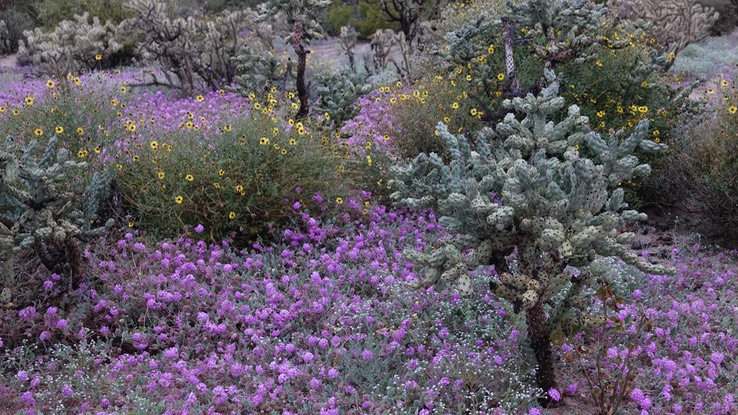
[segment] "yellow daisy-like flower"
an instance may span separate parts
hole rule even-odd
[[[199,102],[203,102],[204,100],[204,96],[202,95],[197,95],[196,97],[196,101]]]
[[[121,164],[116,164],[116,168],[119,170],[122,170],[123,169],[123,165]]]
[[[73,80],[73,83],[74,81],[75,85],[79,86],[83,83],[81,83],[81,79],[79,77],[75,77]]]
[[[735,106],[735,105],[728,107],[728,112],[732,114],[734,114],[738,111],[738,107]]]
[[[46,84],[49,89],[50,87],[50,89],[55,87],[56,85],[56,83],[52,80],[48,80]]]
[[[268,145],[269,143],[269,139],[266,137],[261,137],[260,140],[260,145]]]
[[[324,116],[326,120],[330,120],[331,119],[330,114],[326,112],[326,113],[323,114],[323,116]]]
[[[640,106],[636,109],[641,113],[645,113],[648,112],[648,107],[646,106]]]
[[[293,119],[288,119],[288,124],[292,126],[296,123],[295,122]]]
[[[225,91],[223,89],[219,89],[221,90],[218,90],[218,94],[222,96],[225,95]]]
[[[244,189],[243,185],[240,184],[235,187],[236,194],[237,193],[244,193]]]
[[[494,44],[491,44],[489,45],[487,50],[488,54],[493,54],[495,50],[495,48]]]
[[[223,130],[227,132],[228,132],[232,131],[232,127],[229,123],[228,125],[224,126]]]
[[[286,149],[282,149],[280,152],[281,155],[285,155],[287,154],[287,150]]]
[[[296,145],[297,143],[298,142],[294,139],[290,139],[289,141],[289,145]]]
[[[660,134],[660,130],[656,129],[658,130],[654,130],[653,133],[654,136],[659,136]]]
[[[132,156],[134,157],[132,158],[134,162],[135,162],[139,161],[140,157],[138,155],[134,155],[136,156]]]
[[[185,180],[189,181],[187,182],[192,182],[194,180],[194,176],[192,174],[188,174],[187,176],[186,174]]]
[[[655,143],[660,143],[660,141],[661,141],[659,137],[656,137],[654,140]]]
[[[64,128],[61,126],[56,126],[55,128],[55,132],[58,134],[62,134],[64,132]]]
[[[276,144],[276,143],[272,146],[276,149],[279,150],[280,148],[279,144]]]
[[[471,81],[472,80],[472,76],[471,75],[467,75],[466,78],[467,81]]]
[[[26,105],[30,106],[34,104],[35,100],[35,97],[31,96],[26,96],[24,100]]]
[[[4,106],[0,106],[0,113],[3,113],[5,111],[6,107]]]
[[[131,132],[135,132],[137,127],[136,126],[135,124],[131,123],[132,124],[128,124],[126,128],[127,128],[127,130]]]
[[[478,112],[479,111],[475,108],[473,108],[470,110],[470,114],[473,116],[476,116]]]
[[[218,175],[221,177],[223,177],[225,173],[226,172],[222,169],[221,168],[218,172]]]
[[[43,130],[38,128],[34,130],[34,134],[37,136],[42,136],[43,134]]]
[[[101,152],[101,148],[100,146],[96,146],[94,149],[94,151],[97,155],[98,154]]]
[[[390,103],[392,104],[396,104],[397,100],[397,98],[396,97],[392,97],[391,99],[390,97]]]
[[[159,179],[162,180],[164,179],[166,175],[165,176],[165,172],[161,171],[159,171],[158,174],[157,173]]]
[[[101,61],[102,59],[102,55],[100,54],[96,54],[95,56],[95,60],[97,61]]]
[[[721,81],[721,86],[725,87],[728,86],[729,82],[728,81],[724,79],[724,80]]]
[[[84,134],[84,129],[82,127],[78,127],[76,130],[76,131],[80,136]]]
[[[158,149],[159,145],[160,144],[156,141],[152,141],[151,143],[150,141],[150,148],[155,151]]]
[[[498,73],[497,78],[499,81],[503,81],[505,79],[505,75],[502,73]]]
[[[257,102],[255,103],[254,104],[254,109],[256,110],[260,110],[261,108],[261,104]]]
[[[182,204],[183,202],[183,197],[178,195],[178,196],[174,197],[176,198],[174,199],[177,204]]]
[[[220,183],[216,183],[218,182],[214,183],[213,184],[216,189],[220,189],[221,187]]]
[[[125,86],[121,86],[120,89],[121,93],[126,93],[127,91],[127,87]]]
[[[133,228],[134,226],[134,222],[130,221],[129,220],[128,225],[129,228]]]
[[[458,102],[453,102],[455,103],[451,103],[453,104],[451,105],[453,109],[458,109],[459,107],[459,106]]]
[[[339,205],[343,203],[343,199],[341,197],[337,197],[335,200],[338,205],[339,203]]]
[[[706,93],[709,95],[714,94],[715,92],[715,90],[711,88],[707,89]]]
[[[299,135],[303,135],[307,132],[306,131],[303,127],[299,127],[297,131]]]
[[[603,67],[603,63],[599,60],[596,60],[595,64],[597,65],[595,66],[602,67]]]
[[[279,134],[279,129],[278,127],[274,127],[272,131],[274,136],[280,135]]]
[[[84,158],[85,156],[84,152],[83,150],[79,150],[77,154],[78,158]]]
[[[605,111],[598,111],[596,114],[597,117],[601,118],[605,116]]]
[[[236,218],[236,213],[232,211],[230,211],[228,215],[229,219],[231,219],[231,220]]]
[[[194,125],[195,124],[191,121],[187,121],[185,124],[186,128],[188,129],[192,129]]]
[[[194,120],[194,115],[193,113],[188,111],[186,114],[188,119],[192,120],[193,118]]]

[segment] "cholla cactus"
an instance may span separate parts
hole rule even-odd
[[[603,270],[590,266],[596,256],[616,256],[646,272],[661,274],[672,270],[645,262],[625,248],[635,235],[622,231],[626,225],[646,219],[646,215],[630,209],[623,201],[623,189],[616,186],[622,181],[649,174],[650,166],[640,163],[633,153],[637,148],[652,152],[662,151],[666,146],[646,140],[648,121],[641,121],[629,137],[617,135],[604,139],[587,128],[588,119],[580,115],[578,106],[569,107],[567,117],[557,124],[548,119],[565,105],[563,98],[557,96],[559,85],[552,71],[545,72],[548,86],[536,97],[531,94],[505,101],[504,105],[526,117],[519,121],[511,112],[495,129],[485,128],[472,143],[467,137],[451,135],[444,124],[439,123],[438,131],[448,147],[452,159],[448,165],[436,154],[421,154],[408,166],[394,168],[395,179],[390,185],[399,190],[391,196],[401,206],[432,208],[447,231],[460,235],[447,244],[427,253],[407,252],[407,258],[427,268],[420,285],[425,286],[445,281],[455,281],[462,294],[471,294],[471,281],[467,271],[491,263],[497,271],[497,279],[490,285],[496,295],[512,303],[516,311],[526,311],[530,339],[538,361],[537,385],[545,391],[556,386],[550,344],[551,331],[566,331],[571,326],[592,326],[602,322],[587,314],[582,289],[593,281],[592,276],[602,278]],[[598,162],[580,156],[577,148],[585,143],[597,154]],[[547,319],[542,305],[563,297]],[[567,265],[581,268],[580,278],[574,278],[566,269]],[[464,258],[461,251],[474,248],[474,253]],[[512,255],[516,261],[514,267],[507,259]]]
[[[665,48],[664,53],[672,63],[678,53],[691,43],[697,42],[707,37],[711,28],[719,18],[719,14],[714,9],[701,5],[698,1],[690,0],[608,0],[607,5],[612,15],[620,19],[622,25],[632,31],[640,28],[649,33]]]
[[[347,68],[338,71],[321,74],[316,77],[318,101],[316,105],[318,112],[329,114],[329,119],[340,125],[343,121],[351,118],[357,114],[359,110],[357,101],[361,96],[366,94],[371,91],[372,85],[366,81],[368,76],[359,74]]]
[[[312,39],[321,37],[323,30],[316,16],[331,4],[331,0],[271,0],[260,4],[258,11],[259,15],[257,20],[263,21],[273,18],[283,20],[290,25],[291,29],[285,38],[285,42],[292,45],[294,51],[297,56],[296,79],[296,87],[300,106],[296,115],[297,119],[305,118],[309,113],[309,90],[305,78],[307,55],[311,52],[306,47]]]
[[[239,33],[253,23],[253,15],[246,11],[226,12],[207,19],[203,17],[169,18],[166,4],[155,0],[132,0],[124,4],[125,8],[133,12],[135,16],[122,22],[120,26],[133,36],[141,36],[142,40],[137,47],[137,54],[145,61],[156,63],[163,70],[167,83],[162,82],[155,78],[153,83],[161,83],[191,91],[203,84],[210,89],[217,90],[231,84],[236,76],[236,65],[231,59],[245,43]]]
[[[339,33],[338,40],[339,44],[344,51],[347,55],[349,59],[350,68],[353,70],[355,67],[355,54],[354,49],[356,45],[358,38],[358,32],[351,26],[342,26]]]
[[[124,47],[115,40],[118,33],[117,27],[109,22],[102,25],[97,17],[93,17],[90,24],[90,15],[86,12],[82,15],[74,15],[74,21],[61,21],[53,32],[46,34],[39,28],[25,32],[26,41],[20,40],[18,51],[20,60],[31,63],[37,73],[55,76],[59,79],[64,79],[67,73],[72,73],[95,68],[100,66],[100,62],[108,59]]]
[[[8,53],[12,52],[12,46],[11,42],[10,35],[7,24],[4,20],[0,20],[0,53]]]
[[[389,61],[391,52],[398,40],[397,35],[392,29],[380,29],[375,32],[371,39],[370,46],[372,53],[372,57],[375,70],[385,70]]]
[[[14,220],[3,216],[0,222],[0,270],[3,274],[4,287],[0,294],[0,300],[7,303],[11,297],[14,285],[13,264],[13,254],[25,248],[33,248],[47,269],[71,277],[70,284],[75,289],[81,274],[79,269],[80,251],[78,243],[80,239],[102,235],[114,222],[111,218],[104,227],[92,229],[90,225],[107,185],[107,175],[95,174],[86,192],[79,188],[80,183],[74,179],[87,168],[86,162],[77,162],[68,159],[68,150],[62,149],[56,150],[57,137],[53,136],[39,158],[38,142],[33,141],[26,146],[19,145],[10,137],[0,152],[0,193],[12,200],[21,211],[20,216]],[[6,222],[13,226],[6,226]]]
[[[290,76],[288,63],[281,60],[274,54],[272,50],[264,49],[258,49],[250,45],[244,45],[239,51],[237,55],[232,58],[236,66],[236,75],[234,80],[238,85],[237,90],[243,93],[259,92],[260,93],[268,91],[272,86],[276,86],[286,82],[286,77]]]

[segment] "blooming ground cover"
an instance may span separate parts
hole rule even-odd
[[[81,284],[72,290],[63,276],[32,265],[22,275],[29,295],[0,310],[0,413],[57,414],[243,413],[254,414],[566,414],[574,405],[553,409],[539,407],[538,396],[581,403],[604,413],[616,406],[622,414],[735,414],[738,367],[736,252],[714,253],[681,240],[663,259],[678,269],[675,276],[645,275],[615,260],[609,265],[615,285],[591,292],[592,311],[605,316],[605,326],[555,341],[560,389],[537,390],[524,316],[487,289],[497,270],[489,266],[472,271],[474,294],[463,298],[450,286],[412,290],[422,271],[405,257],[405,252],[441,246],[450,236],[429,211],[411,211],[384,205],[376,195],[389,190],[382,159],[398,160],[393,152],[415,135],[402,156],[411,155],[441,120],[460,133],[478,129],[483,110],[458,84],[436,76],[415,84],[392,83],[360,98],[361,113],[340,127],[321,114],[298,122],[295,96],[271,90],[261,97],[218,90],[183,98],[163,91],[136,90],[133,72],[111,71],[60,80],[23,81],[0,99],[2,129],[24,142],[58,136],[77,161],[89,161],[92,171],[110,169],[116,172],[126,203],[133,210],[118,228],[88,244],[82,253],[86,270]],[[666,110],[611,99],[587,109],[603,130],[605,115],[626,124]],[[721,121],[736,116],[738,101],[731,78],[726,76],[708,96]],[[595,99],[571,85],[568,97],[584,106]],[[405,120],[418,107],[428,117],[413,124]],[[470,82],[472,75],[461,70],[458,83]],[[656,143],[662,138],[656,129],[649,134]],[[649,92],[648,80],[635,85]],[[491,82],[505,81],[501,72]]]

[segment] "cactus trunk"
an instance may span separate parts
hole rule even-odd
[[[307,116],[309,112],[308,89],[305,81],[306,59],[308,52],[302,43],[303,31],[303,23],[299,20],[297,20],[294,25],[294,32],[293,47],[298,59],[297,69],[296,84],[298,96],[300,103],[300,107],[296,116],[297,119],[303,119]]]
[[[548,322],[541,301],[526,312],[528,331],[528,336],[537,361],[536,380],[537,386],[543,390],[546,396],[539,398],[539,402],[544,408],[553,406],[556,402],[551,399],[546,393],[551,389],[555,389],[556,385],[553,350],[552,352],[550,333],[548,327]]]

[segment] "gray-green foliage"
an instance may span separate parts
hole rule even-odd
[[[109,22],[101,23],[97,17],[92,17],[92,21],[86,11],[83,15],[74,15],[74,21],[61,21],[51,33],[45,33],[39,28],[25,32],[26,40],[20,40],[18,50],[20,60],[31,64],[37,73],[55,76],[59,79],[63,79],[67,74],[95,68],[100,66],[100,60],[107,60],[114,54],[124,47],[115,40],[119,29]]]
[[[232,59],[235,64],[235,81],[238,86],[237,90],[247,93],[254,92],[264,92],[274,86],[284,90],[286,86],[287,79],[291,76],[290,71],[290,64],[276,55],[273,50],[265,48],[259,48],[254,45],[244,45]]]
[[[0,11],[0,54],[12,53],[17,50],[18,46],[20,40],[24,39],[23,32],[34,29],[34,23],[32,19],[28,14],[18,7],[11,7],[4,10]]]
[[[461,293],[469,294],[471,285],[468,271],[484,264],[494,264],[499,278],[493,286],[495,293],[520,309],[526,310],[555,298],[561,299],[552,316],[553,322],[563,326],[574,324],[579,326],[596,324],[596,320],[581,313],[587,301],[581,295],[582,289],[603,275],[602,269],[589,267],[597,255],[618,257],[648,273],[667,273],[670,269],[644,262],[626,248],[634,234],[622,231],[626,225],[646,219],[646,215],[630,209],[623,201],[623,190],[617,184],[628,179],[648,175],[650,166],[639,163],[634,153],[638,149],[651,152],[663,151],[665,146],[645,139],[648,129],[648,120],[641,121],[629,136],[616,135],[606,138],[588,130],[588,118],[580,115],[578,106],[568,107],[568,116],[558,123],[550,121],[551,116],[563,108],[564,100],[557,96],[559,84],[551,70],[545,72],[548,85],[538,96],[529,95],[504,101],[505,107],[525,116],[519,121],[512,112],[494,128],[484,128],[475,140],[450,134],[444,124],[439,123],[438,130],[451,155],[451,161],[446,164],[437,154],[421,154],[408,165],[395,167],[392,171],[397,178],[390,184],[397,190],[391,197],[401,206],[433,208],[446,230],[458,236],[449,243],[425,253],[408,252],[406,257],[426,269],[420,285],[456,281]],[[586,143],[597,155],[598,161],[582,157],[577,149]],[[582,271],[576,279],[564,269],[568,266],[578,267]],[[462,255],[470,247],[474,253]]]
[[[121,23],[121,29],[133,36],[141,39],[137,47],[137,54],[142,61],[152,63],[160,67],[164,72],[167,84],[191,91],[203,87],[215,90],[223,88],[233,82],[236,74],[236,63],[231,59],[244,44],[244,39],[238,34],[252,23],[252,15],[247,11],[224,12],[219,15],[178,18],[170,16],[166,4],[156,0],[128,0],[123,7],[135,15]]]
[[[113,224],[112,218],[103,227],[91,228],[99,202],[103,197],[109,181],[106,174],[95,174],[86,189],[81,179],[88,168],[87,163],[69,159],[68,151],[62,148],[57,150],[57,137],[53,136],[44,148],[40,150],[38,141],[33,141],[24,146],[9,137],[0,151],[0,194],[13,203],[20,212],[19,216],[2,214],[0,221],[0,271],[2,271],[4,288],[0,294],[0,302],[9,302],[15,282],[13,270],[13,255],[26,248],[32,248],[49,270],[54,271],[67,260],[58,250],[63,247],[77,246],[78,240],[101,235]]]
[[[357,114],[360,109],[357,102],[359,98],[372,90],[372,85],[367,82],[367,75],[362,73],[358,73],[348,68],[343,68],[339,70],[318,74],[315,79],[318,100],[315,106],[316,110],[320,113],[326,113],[339,125],[344,121],[351,118]]]

